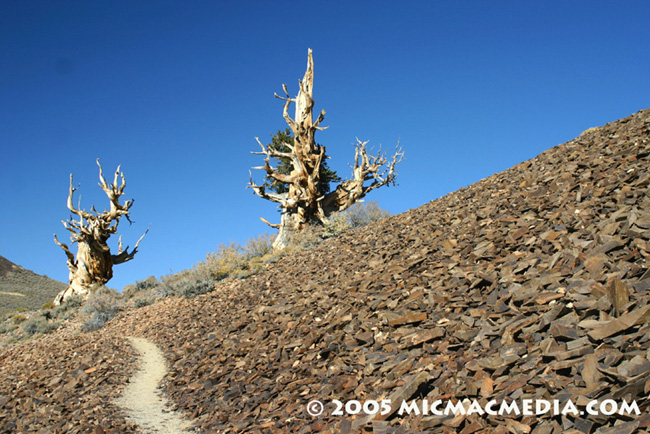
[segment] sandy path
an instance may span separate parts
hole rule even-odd
[[[0,291],[0,294],[7,295],[23,297],[25,297],[25,294],[18,293],[12,292],[6,292]]]
[[[179,413],[168,410],[168,403],[158,386],[166,372],[166,364],[162,353],[154,343],[142,338],[128,338],[136,350],[140,353],[138,370],[133,377],[116,403],[126,410],[128,418],[139,425],[145,434],[175,434],[190,433],[191,424],[183,419]]]

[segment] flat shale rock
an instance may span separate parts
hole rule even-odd
[[[268,265],[267,270],[248,278],[219,285],[214,292],[192,300],[172,299],[122,315],[100,332],[62,340],[55,334],[19,348],[2,349],[0,416],[6,432],[70,432],[62,424],[133,432],[107,402],[108,385],[123,386],[132,356],[122,336],[143,336],[158,343],[170,364],[164,390],[201,432],[390,433],[578,433],[649,432],[650,352],[650,273],[647,262],[650,239],[650,112],[646,110],[586,133],[519,165],[404,214],[384,219]],[[636,401],[642,415],[543,414],[539,415],[401,414],[393,401],[433,402],[439,400],[456,402],[521,401],[529,399],[570,401],[582,412],[591,400]],[[391,400],[388,414],[335,414],[335,399],[343,403]],[[325,408],[319,416],[309,415],[307,403],[319,399]],[[15,424],[35,424],[35,431],[21,431]]]
[[[97,333],[80,334],[68,329],[19,344],[0,349],[0,433],[42,433],[63,434],[86,433],[136,433],[135,427],[124,418],[120,409],[111,403],[119,394],[134,368],[132,351],[122,337]]]

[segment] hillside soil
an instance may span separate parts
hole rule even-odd
[[[13,263],[0,255],[0,315],[2,315],[13,312],[20,308],[31,310],[39,309],[44,303],[53,301],[58,292],[66,288],[66,284],[35,273]]]
[[[587,132],[528,161],[403,214],[384,219],[268,265],[264,271],[248,278],[218,285],[214,292],[192,299],[170,299],[133,311],[123,312],[100,331],[81,334],[68,330],[0,350],[0,429],[10,433],[138,432],[123,410],[114,405],[135,369],[135,353],[124,336],[144,337],[157,345],[165,356],[169,371],[162,383],[165,391],[178,410],[202,432],[303,433],[395,432],[486,433],[648,433],[650,425],[650,273],[647,261],[650,247],[650,111],[646,110]],[[426,400],[479,402],[542,399],[574,403],[583,414],[501,415],[399,414],[400,403]],[[583,412],[590,400],[636,401],[641,415],[589,414]],[[387,415],[336,413],[336,402],[390,400]],[[306,405],[315,399],[325,404],[323,414],[310,416]]]

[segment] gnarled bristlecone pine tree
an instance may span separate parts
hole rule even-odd
[[[138,240],[131,252],[123,248],[121,236],[119,237],[118,254],[113,256],[107,243],[110,236],[116,233],[120,218],[124,217],[131,222],[129,218],[130,209],[134,202],[132,198],[120,204],[119,200],[122,195],[126,185],[124,175],[118,166],[112,184],[108,184],[103,175],[102,167],[98,160],[100,186],[110,200],[110,209],[100,213],[92,206],[92,213],[75,208],[73,204],[73,195],[77,188],[73,187],[73,177],[71,173],[67,208],[80,219],[76,220],[71,216],[67,221],[61,221],[70,234],[72,243],[77,243],[77,254],[75,258],[66,244],[60,242],[54,234],[54,242],[63,249],[67,257],[67,265],[70,271],[68,288],[59,293],[55,300],[55,304],[61,304],[70,296],[75,295],[88,296],[92,288],[102,285],[109,281],[113,275],[113,265],[124,263],[133,259],[137,251],[140,242],[147,233],[148,229]],[[118,179],[122,180],[118,187]]]
[[[290,98],[286,85],[282,87],[287,97],[275,96],[285,101],[283,115],[293,134],[293,143],[284,142],[281,147],[268,145],[264,146],[257,137],[256,139],[262,150],[253,154],[265,156],[265,165],[253,168],[264,170],[267,177],[289,187],[280,193],[269,191],[268,185],[256,185],[251,177],[249,186],[259,197],[278,203],[281,210],[281,223],[273,224],[262,218],[260,219],[270,226],[280,230],[273,244],[275,250],[281,249],[289,245],[293,234],[302,230],[309,224],[327,224],[329,215],[344,210],[360,200],[371,191],[382,186],[394,184],[396,175],[395,166],[404,157],[399,145],[390,162],[380,150],[377,156],[368,155],[367,143],[357,139],[352,177],[340,183],[333,191],[323,194],[320,166],[326,157],[325,147],[316,143],[315,132],[327,128],[319,126],[325,115],[324,109],[314,123],[312,113],[314,104],[313,93],[313,66],[312,49],[308,53],[308,62],[304,78],[300,82],[298,95],[294,98]],[[271,159],[289,161],[291,169],[283,172],[271,165]],[[295,117],[291,118],[288,112],[291,102],[295,103]]]

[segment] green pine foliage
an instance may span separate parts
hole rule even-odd
[[[322,195],[329,193],[331,189],[330,184],[340,182],[341,178],[337,175],[336,171],[330,169],[327,164],[327,155],[320,166],[320,178],[319,193]],[[285,144],[293,145],[294,139],[289,128],[284,131],[280,130],[273,136],[269,147],[280,152],[290,152],[290,149]],[[288,184],[280,182],[267,175],[264,184],[265,188],[280,194],[288,192],[289,188]],[[292,161],[288,158],[274,158],[275,162],[275,166],[278,172],[282,174],[289,174],[293,169]]]

